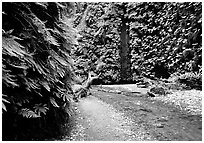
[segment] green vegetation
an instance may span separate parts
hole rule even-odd
[[[153,66],[152,63],[160,62],[166,66],[171,74],[177,72],[183,73],[187,71],[198,71],[201,67],[202,62],[201,58],[202,54],[202,40],[201,36],[202,30],[202,7],[201,3],[139,3],[133,6],[134,11],[130,13],[130,18],[134,20],[131,25],[132,33],[132,45],[133,49],[132,53],[133,57],[133,70],[134,66],[143,65],[139,67],[143,71],[148,75],[152,75],[152,70]]]
[[[74,79],[73,64],[69,53],[70,53],[72,46],[76,40],[76,31],[69,22],[69,15],[71,15],[71,4],[67,3],[3,3],[3,12],[2,55],[2,86],[3,92],[2,101],[3,114],[2,118],[3,132],[3,140],[23,140],[40,139],[61,134],[62,125],[66,122],[70,114],[71,110],[70,106],[72,98],[72,92],[70,84]]]
[[[202,3],[197,2],[173,3],[150,2],[130,3],[88,3],[84,2],[76,3],[65,3],[59,2],[43,3],[39,2],[27,3],[20,3],[4,2],[2,5],[2,109],[3,140],[43,140],[46,138],[55,137],[63,134],[63,127],[71,115],[71,105],[73,97],[73,84],[78,83],[85,83],[91,72],[100,77],[92,83],[99,84],[134,83],[143,77],[152,79],[176,77],[178,83],[185,84],[191,88],[196,88],[201,89],[202,81]]]
[[[98,61],[102,62],[105,66],[99,70],[102,74],[101,78],[103,83],[118,83],[124,80],[128,82],[133,82],[137,80],[137,75],[141,75],[149,77],[167,78],[172,74],[178,73],[183,74],[186,72],[198,72],[201,70],[202,62],[202,39],[201,35],[202,27],[202,7],[201,3],[191,3],[185,2],[187,3],[88,3],[80,3],[82,7],[88,7],[85,16],[85,28],[79,32],[82,36],[78,48],[74,51],[77,61],[77,74],[83,74],[88,70],[83,68],[88,66],[90,71],[91,70],[98,72],[95,68]],[[123,20],[126,22],[127,27],[124,27]]]

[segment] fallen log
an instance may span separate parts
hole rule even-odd
[[[94,80],[98,79],[101,74],[97,75],[95,73],[91,72],[89,72],[88,75],[87,79],[81,84],[74,84],[73,83],[72,88],[74,95],[74,100],[77,101],[78,101],[79,98],[86,97],[91,94],[90,91],[91,86]],[[92,75],[94,74],[95,76]]]

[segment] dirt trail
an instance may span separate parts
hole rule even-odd
[[[113,140],[122,141],[139,141],[158,140],[185,141],[194,140],[198,141],[202,140],[202,117],[198,115],[191,115],[181,111],[174,107],[157,101],[152,101],[145,97],[129,96],[121,94],[108,93],[100,91],[95,89],[91,91],[93,95],[86,98],[83,98],[77,103],[75,108],[76,114],[73,121],[71,130],[69,134],[62,140],[87,141],[115,141]],[[137,93],[138,95],[141,93]]]
[[[74,140],[87,141],[85,140],[94,141],[99,141],[97,140],[106,141],[112,141],[116,140],[123,141],[133,141],[150,140],[154,140],[153,138],[146,133],[144,129],[138,127],[136,133],[136,131],[132,132],[132,127],[137,127],[137,126],[132,120],[127,117],[121,112],[119,112],[114,108],[110,105],[102,101],[95,97],[91,96],[88,97],[81,100],[80,101],[75,109],[77,113],[78,117],[75,121],[77,127],[71,131],[71,133],[70,137],[66,138],[66,140]]]

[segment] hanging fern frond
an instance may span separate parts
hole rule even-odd
[[[36,16],[32,16],[34,17],[32,20],[33,24],[37,27],[38,32],[43,35],[44,40],[48,42],[50,44],[52,44],[56,46],[60,46],[59,45],[57,41],[51,34],[49,31],[51,29],[47,28],[46,29],[45,22],[43,22],[38,18]]]
[[[45,82],[41,82],[41,83],[46,90],[50,92],[50,87],[48,83],[49,82],[43,81]]]
[[[7,95],[2,94],[2,109],[5,111],[7,111],[5,103],[11,103],[6,99],[7,97]]]
[[[54,50],[51,50],[50,52],[53,57],[58,63],[59,64],[61,64],[63,66],[68,66],[69,64],[70,63],[66,63],[68,62],[63,58],[58,55]]]
[[[5,70],[3,67],[2,72],[2,83],[6,85],[8,87],[19,87],[19,84],[17,83],[16,76],[9,74],[9,72],[5,72]]]
[[[40,116],[42,112],[45,116],[47,112],[48,109],[49,111],[49,109],[46,104],[42,105],[43,104],[36,104],[34,107],[35,114],[36,113]]]
[[[35,4],[45,8],[46,10],[48,5],[48,4],[44,2],[35,2]]]
[[[58,105],[53,97],[50,97],[50,101],[53,106],[59,108],[59,105]]]
[[[73,96],[70,94],[66,93],[62,95],[63,99],[63,101],[68,102],[70,102],[70,96]]]
[[[7,110],[5,105],[2,101],[2,109],[7,112]]]
[[[41,116],[37,114],[33,111],[27,108],[23,108],[19,110],[18,114],[24,116],[22,117],[31,118],[37,118],[41,117]]]
[[[19,39],[17,37],[9,35],[11,36],[7,37],[6,38],[3,34],[2,41],[2,48],[3,48],[2,52],[3,54],[13,56],[18,58],[22,58],[26,55],[27,55],[25,51],[22,49],[25,49],[25,47],[24,47],[17,42],[16,41],[15,39]]]

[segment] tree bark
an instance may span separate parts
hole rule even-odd
[[[122,10],[123,8],[123,14],[121,18],[121,25],[120,29],[121,31],[120,38],[121,42],[120,49],[120,63],[121,67],[120,70],[120,74],[121,82],[124,83],[128,82],[132,80],[131,69],[130,53],[129,40],[129,25],[128,20],[125,16],[125,15],[127,12],[127,10],[125,5],[124,3]]]

